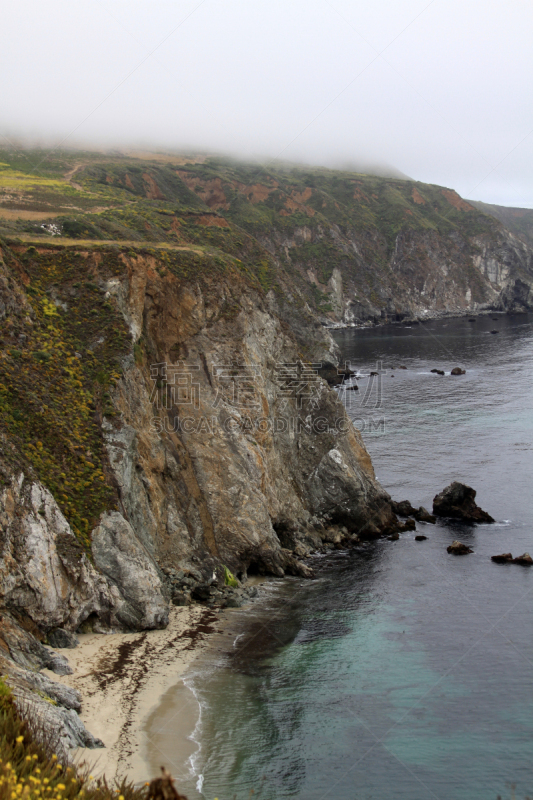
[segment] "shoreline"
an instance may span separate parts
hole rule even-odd
[[[327,331],[331,331],[351,329],[356,330],[365,330],[378,328],[382,328],[388,326],[401,326],[423,324],[427,322],[437,321],[449,319],[478,318],[484,318],[493,314],[497,314],[503,317],[531,313],[530,308],[523,311],[485,309],[477,311],[466,311],[462,312],[456,311],[450,312],[446,311],[429,313],[423,316],[406,317],[401,320],[386,319],[375,322],[370,321],[362,322],[352,322],[348,323],[340,322],[336,322],[322,325]]]
[[[184,673],[200,653],[209,647],[212,634],[219,631],[223,616],[203,606],[171,607],[168,627],[164,629],[129,633],[79,635],[80,644],[74,649],[57,649],[58,653],[66,657],[73,671],[71,675],[59,676],[47,670],[43,670],[51,679],[77,689],[82,697],[81,720],[89,731],[104,742],[105,749],[78,748],[72,751],[74,762],[87,764],[95,777],[106,777],[108,781],[125,778],[141,784],[157,776],[150,767],[149,753],[152,743],[148,741],[146,732],[147,722],[161,706],[170,689],[174,691]],[[176,712],[184,715],[184,727],[194,733],[198,712],[192,702],[183,704]],[[173,758],[174,762],[185,763],[194,749],[185,735]]]

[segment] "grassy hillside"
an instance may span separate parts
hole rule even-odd
[[[130,155],[64,151],[4,151],[0,151],[0,235],[34,243],[45,240],[154,245],[195,249],[214,258],[238,259],[256,278],[264,290],[291,285],[317,312],[334,317],[336,309],[328,283],[337,268],[347,287],[367,308],[384,308],[388,297],[395,294],[398,280],[389,269],[399,236],[447,240],[455,236],[468,243],[474,236],[494,236],[495,220],[459,197],[453,190],[412,181],[318,168],[266,166],[236,162],[229,159],[146,154]]]
[[[484,203],[480,201],[471,201],[476,208],[486,214],[492,216],[503,224],[506,228],[519,236],[527,243],[533,244],[533,209],[508,207]]]

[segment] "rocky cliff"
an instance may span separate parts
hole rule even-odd
[[[238,260],[196,254],[192,269],[189,249],[137,250],[132,248],[36,246],[2,245],[2,350],[0,354],[1,441],[0,599],[5,615],[5,651],[20,668],[15,640],[39,655],[36,663],[58,668],[46,646],[76,631],[132,630],[165,626],[171,597],[167,573],[190,575],[195,584],[224,583],[225,567],[243,581],[249,573],[310,575],[301,558],[333,536],[372,538],[399,527],[388,496],[376,481],[369,457],[337,396],[317,373],[319,362],[332,359],[332,341],[310,316],[297,319],[297,335],[277,312],[284,300],[265,290]],[[24,696],[31,688],[14,665],[7,671]],[[66,742],[84,737],[57,721]],[[305,358],[297,338],[308,338]]]
[[[47,154],[0,150],[0,189],[4,187],[0,208],[0,235],[34,241],[45,238],[156,243],[200,249],[223,258],[231,255],[252,271],[265,291],[273,290],[279,300],[276,311],[298,335],[297,321],[310,314],[326,323],[361,323],[476,312],[484,309],[515,310],[532,307],[533,265],[528,210],[509,209],[467,202],[451,189],[405,179],[318,168],[238,163],[227,159],[156,154],[112,154],[60,151]],[[310,319],[301,326],[300,347],[304,346]],[[28,175],[32,160],[40,164],[39,176]]]
[[[0,210],[0,430],[0,585],[2,665],[22,699],[32,697],[67,745],[93,741],[75,720],[79,697],[56,695],[40,668],[69,669],[46,645],[72,642],[75,631],[134,630],[166,626],[169,601],[213,600],[212,586],[224,587],[228,569],[242,582],[251,573],[310,575],[303,558],[315,548],[388,534],[400,528],[388,496],[375,479],[370,459],[338,396],[319,375],[322,363],[335,373],[336,350],[324,324],[452,313],[490,307],[517,309],[531,306],[532,252],[527,244],[449,190],[406,181],[319,170],[267,170],[215,160],[174,158],[164,163],[98,154],[50,154],[45,177],[25,178],[16,155],[7,153],[0,168],[4,189]]]

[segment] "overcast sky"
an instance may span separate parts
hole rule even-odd
[[[279,158],[328,165],[388,163],[413,178],[455,188],[465,197],[509,205],[533,207],[533,4],[527,0],[235,0],[17,0],[2,0],[0,132],[9,138],[23,136],[48,143],[142,144],[160,147],[226,151],[243,157]]]

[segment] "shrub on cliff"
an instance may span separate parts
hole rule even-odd
[[[32,715],[31,708],[24,709],[24,718],[19,714],[9,687],[0,679],[0,800],[73,800],[77,798],[85,800],[146,800],[148,793],[148,784],[139,789],[126,780],[109,785],[105,778],[94,781],[84,766],[75,767],[60,763],[53,751],[56,745],[51,736]]]

